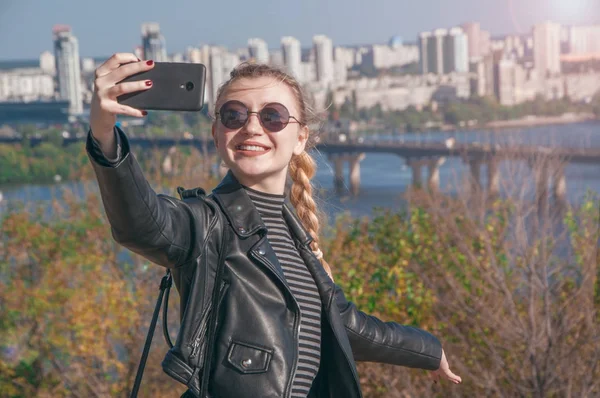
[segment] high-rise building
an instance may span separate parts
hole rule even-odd
[[[443,54],[443,68],[444,74],[455,72],[466,73],[469,69],[468,38],[461,28],[456,27],[449,30],[449,33],[444,37]]]
[[[600,25],[593,25],[591,26],[574,26],[569,28],[569,37],[568,41],[569,45],[569,54],[582,55],[600,54]]]
[[[357,51],[353,48],[348,48],[336,46],[334,49],[334,59],[337,61],[342,61],[347,69],[352,68],[356,63],[356,55]]]
[[[144,59],[151,60],[158,62],[164,62],[168,61],[165,38],[161,33],[159,23],[149,22],[141,25],[142,39],[142,43]]]
[[[325,85],[329,85],[334,79],[333,45],[331,39],[324,35],[317,35],[313,37],[313,42],[315,54],[317,80]]]
[[[468,53],[469,59],[478,59],[486,55],[490,52],[490,32],[481,29],[479,22],[469,22],[461,25],[462,28],[468,39]]]
[[[207,80],[205,101],[212,107],[216,102],[218,91],[221,86],[229,77],[230,72],[240,63],[239,55],[229,52],[226,47],[206,46],[200,49],[208,53],[207,76]]]
[[[539,77],[543,78],[549,75],[559,74],[561,72],[560,49],[561,31],[561,27],[558,23],[548,22],[544,22],[534,26],[533,31],[534,57],[534,65]]]
[[[428,69],[429,73],[432,73],[440,75],[444,73],[444,39],[448,32],[446,29],[436,29],[431,36],[428,37],[427,46],[427,53]]]
[[[55,25],[53,29],[54,49],[57,83],[60,98],[64,100],[68,100],[70,104],[69,113],[74,115],[83,113],[83,99],[79,52],[77,39],[72,33],[70,26],[64,25]]]
[[[462,28],[468,38],[468,46],[469,58],[477,58],[481,56],[480,47],[480,40],[481,30],[479,22],[469,22],[463,24]]]
[[[281,44],[283,56],[283,61],[287,72],[302,82],[303,77],[302,74],[301,46],[300,41],[293,37],[287,36],[281,38]]]
[[[259,38],[252,38],[248,40],[248,48],[250,57],[253,58],[255,62],[265,64],[269,64],[269,53],[267,43],[263,40]]]
[[[418,37],[419,57],[419,61],[421,74],[426,74],[430,73],[429,66],[428,53],[428,49],[429,39],[432,33],[428,32],[421,32]]]

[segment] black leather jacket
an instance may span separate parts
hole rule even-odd
[[[203,354],[198,338],[206,319],[214,281],[214,266],[222,255],[224,261],[223,282],[219,289],[218,331],[212,355],[212,368],[208,389],[211,396],[223,398],[288,397],[297,356],[297,342],[299,323],[299,307],[286,283],[280,264],[266,237],[266,228],[252,202],[234,176],[230,172],[209,197],[193,197],[183,200],[155,194],[145,179],[123,133],[119,131],[123,153],[119,162],[111,166],[103,162],[90,137],[87,146],[98,181],[102,198],[114,239],[122,245],[155,263],[172,269],[173,277],[181,299],[181,325],[176,342],[163,361],[163,370],[198,394],[200,379],[197,368]],[[311,239],[289,205],[284,204],[284,215],[301,256],[316,282],[322,301],[322,355],[320,369],[309,396],[355,398],[362,397],[355,361],[372,361],[433,370],[440,368],[441,344],[432,334],[419,329],[390,322],[385,323],[358,310],[329,277],[308,246]]]

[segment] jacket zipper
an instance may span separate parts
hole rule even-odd
[[[299,353],[298,354],[299,346],[298,338],[300,330],[300,325],[298,313],[300,311],[300,307],[293,296],[290,291],[290,296],[291,296],[296,306],[297,311],[294,312],[294,340],[296,344],[296,351],[295,351],[291,378],[290,378],[286,387],[286,393],[284,393],[284,397],[290,397],[291,395],[292,386],[296,371],[297,364]],[[250,252],[253,257],[267,266],[272,272],[281,282],[286,288],[289,292],[289,289],[286,282],[275,269],[275,268],[267,258],[257,253],[253,250]]]
[[[200,353],[200,348],[205,348],[201,344],[203,336],[205,336],[208,325],[209,318],[212,312],[212,302],[211,305],[206,312],[206,314],[199,326],[196,330],[193,336],[192,351],[190,355],[190,359],[194,359],[197,355],[201,354],[199,360],[201,363],[205,350],[203,349]],[[223,297],[226,283],[225,281],[221,281],[221,284],[219,288],[219,296],[218,300],[220,304]]]

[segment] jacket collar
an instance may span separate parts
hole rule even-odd
[[[231,171],[230,170],[221,182],[212,192],[215,199],[218,202],[237,235],[244,238],[260,232],[266,232],[266,227],[252,201],[243,187]],[[294,211],[287,197],[283,207],[283,216],[293,236],[301,243],[307,245],[312,241],[312,237],[307,233]]]
[[[247,194],[243,187],[230,170],[221,182],[213,191],[213,196],[222,209],[236,234],[241,237],[248,237],[261,231],[266,231],[266,228],[261,218],[252,201]]]

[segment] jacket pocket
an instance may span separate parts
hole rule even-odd
[[[230,346],[228,351],[227,360],[235,369],[244,374],[250,374],[263,373],[267,371],[273,354],[273,350],[247,343],[233,341]]]

